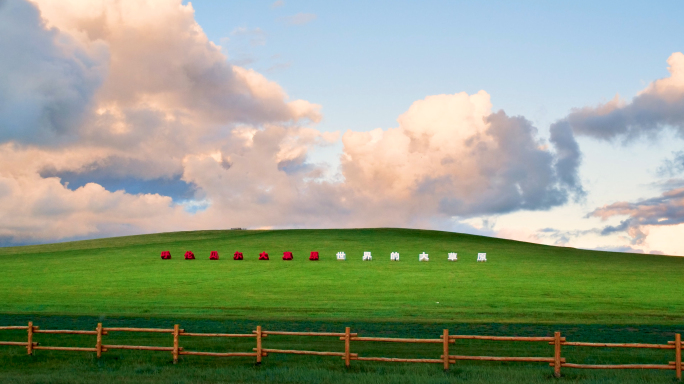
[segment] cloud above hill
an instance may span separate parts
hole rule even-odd
[[[597,106],[575,109],[566,117],[552,126],[552,132],[555,127],[566,126],[576,135],[607,141],[619,141],[626,145],[637,139],[645,137],[654,138],[666,131],[673,131],[679,138],[684,138],[684,54],[676,51],[667,60],[670,76],[651,82],[628,103],[617,96],[611,101]],[[623,232],[631,238],[632,245],[644,244],[651,226],[670,226],[684,223],[684,201],[682,197],[681,180],[671,179],[661,184],[666,189],[662,195],[633,202],[616,202],[594,210],[587,216],[600,218],[604,220],[614,217],[623,218],[619,225],[610,225],[603,228],[599,233],[606,235]],[[676,152],[673,160],[668,160],[657,172],[662,176],[674,176],[682,171],[682,153]]]
[[[487,92],[434,95],[414,102],[392,128],[361,132],[349,130],[343,134],[318,131],[314,125],[321,119],[320,106],[305,100],[292,100],[279,85],[253,70],[230,64],[224,52],[210,41],[195,20],[193,8],[176,0],[96,0],[35,1],[9,0],[0,3],[0,34],[13,38],[0,40],[0,69],[4,75],[0,89],[0,237],[16,243],[161,231],[235,227],[320,227],[405,226],[436,227],[454,218],[528,210],[548,210],[584,193],[577,174],[581,154],[572,134],[573,122],[552,126],[550,142],[543,141],[529,120],[493,109]],[[340,174],[333,181],[326,176],[327,166],[310,161],[311,151],[342,141]]]
[[[644,89],[630,102],[626,102],[617,96],[609,102],[593,107],[587,107],[575,110],[567,116],[566,120],[572,127],[574,132],[579,135],[584,135],[603,140],[609,140],[620,139],[628,141],[644,136],[655,135],[665,129],[673,129],[680,137],[684,137],[684,54],[680,52],[675,52],[667,60],[670,76],[653,82]]]
[[[628,217],[616,226],[608,226],[603,229],[602,234],[609,234],[615,232],[626,232],[632,237],[632,244],[638,245],[643,243],[648,234],[647,226],[652,226],[675,225],[684,223],[684,188],[679,188],[664,192],[661,196],[631,203],[627,202],[619,202],[604,206],[593,211],[590,215],[595,217],[599,217],[604,220],[615,216],[619,217],[624,216]]]
[[[130,183],[184,179],[185,165],[197,158],[218,158],[223,170],[230,167],[230,156],[221,154],[221,146],[239,147],[245,136],[258,131],[285,130],[289,147],[296,149],[301,125],[320,120],[319,106],[303,100],[290,100],[281,87],[252,70],[230,65],[219,48],[209,41],[195,21],[192,8],[177,1],[37,1],[38,6],[22,0],[7,0],[0,5],[0,34],[12,37],[0,39],[0,68],[6,75],[0,81],[0,105],[0,204],[5,207],[0,215],[5,224],[0,229],[0,236],[21,241],[67,238],[97,234],[103,235],[188,228],[220,226],[215,222],[201,222],[185,208],[198,205],[191,201],[177,201],[158,193],[129,194],[122,190],[106,190],[99,185],[85,182],[80,188],[72,189],[60,181],[59,174],[97,175],[99,180],[122,177]],[[196,187],[199,195],[192,198],[203,202],[206,192]],[[307,143],[316,141],[308,130]],[[326,136],[316,131],[313,136]]]
[[[108,51],[103,44],[94,44],[84,47],[71,37],[56,30],[45,28],[39,14],[33,5],[20,1],[7,1],[0,3],[0,50],[0,71],[3,75],[0,80],[0,141],[12,140],[23,143],[55,144],[77,139],[75,131],[86,118],[95,93],[105,80],[108,66]]]
[[[484,90],[475,94],[435,95],[416,102],[398,118],[399,127],[386,130],[377,129],[369,132],[347,131],[343,137],[344,148],[342,167],[347,187],[369,200],[376,200],[385,204],[393,200],[399,206],[407,206],[417,214],[421,211],[452,216],[505,213],[522,209],[531,210],[547,209],[565,203],[571,191],[579,186],[576,180],[559,178],[558,166],[564,167],[563,161],[555,152],[567,153],[567,145],[574,142],[572,138],[554,138],[555,151],[537,139],[537,129],[524,117],[509,117],[502,110],[493,114],[489,96]]]

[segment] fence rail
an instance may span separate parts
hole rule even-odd
[[[171,329],[150,328],[103,327],[102,323],[98,323],[95,330],[53,330],[41,329],[29,321],[27,326],[0,326],[0,331],[13,330],[25,330],[27,334],[27,341],[0,341],[0,346],[20,346],[26,348],[28,355],[33,355],[34,351],[47,350],[73,352],[95,352],[99,359],[104,352],[112,350],[134,350],[172,352],[173,363],[177,364],[179,355],[192,356],[233,357],[256,357],[256,364],[261,364],[262,358],[272,354],[287,354],[341,357],[348,368],[352,360],[365,361],[443,364],[444,370],[448,370],[450,365],[459,360],[497,361],[514,362],[538,362],[547,363],[554,368],[554,376],[560,376],[561,368],[586,369],[641,369],[674,370],[678,381],[682,379],[682,352],[683,346],[680,334],[675,334],[675,340],[663,344],[578,342],[568,341],[557,331],[554,336],[530,337],[470,335],[449,335],[448,329],[443,329],[443,334],[436,338],[427,339],[414,338],[362,337],[345,327],[345,332],[296,332],[263,330],[260,325],[250,333],[240,334],[187,332],[177,324]],[[632,348],[642,348],[674,350],[674,360],[664,364],[585,364],[568,363],[561,355],[563,346],[583,347]],[[449,355],[450,344],[469,339],[475,340],[536,342],[547,342],[554,347],[554,357],[486,356]],[[351,341],[356,342],[421,343],[442,345],[441,355],[437,358],[405,358],[362,356],[351,352]],[[335,337],[344,342],[344,352],[299,350],[264,348],[263,339],[269,336]],[[256,346],[251,352],[220,352],[186,351],[180,344],[180,336],[185,337],[255,338]],[[169,333],[173,335],[173,346],[108,345],[103,343],[103,337],[110,332]],[[51,334],[96,335],[95,347],[78,347],[44,346],[34,340],[34,335]]]

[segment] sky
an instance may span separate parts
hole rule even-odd
[[[0,193],[0,246],[195,229],[401,227],[463,232],[548,244],[599,250],[684,255],[684,58],[682,43],[681,2],[439,2],[378,1],[374,2],[115,0],[0,0]]]

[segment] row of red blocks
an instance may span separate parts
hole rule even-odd
[[[195,259],[195,254],[191,251],[187,251],[183,257],[187,260],[191,260]],[[319,260],[319,253],[313,250],[310,255],[309,260],[314,261]],[[161,258],[165,260],[167,259],[171,259],[171,255],[170,251],[161,251]],[[284,252],[283,256],[283,260],[293,260],[293,252]],[[217,251],[211,251],[209,259],[212,260],[219,260],[219,255]],[[233,259],[236,260],[243,260],[243,252],[235,252]],[[262,252],[259,256],[259,260],[269,260],[268,253]]]

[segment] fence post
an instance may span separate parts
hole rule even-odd
[[[173,335],[173,364],[177,364],[178,360],[179,352],[179,324],[175,324],[174,326]]]
[[[34,322],[30,321],[28,323],[28,327],[27,331],[28,335],[27,352],[28,356],[33,354],[33,323]]]
[[[681,351],[682,349],[681,334],[677,333],[675,336],[675,362],[676,376],[679,381],[683,380],[682,379],[682,362]]]
[[[554,376],[558,378],[561,376],[560,370],[561,368],[561,336],[560,332],[555,332],[554,335]]]
[[[345,330],[345,366],[348,367],[350,366],[350,327],[346,327]]]
[[[100,358],[102,353],[102,323],[98,323],[96,330],[97,331],[96,348],[97,354],[97,358]]]
[[[443,334],[443,360],[444,372],[448,371],[449,367],[449,333],[448,329],[444,329]]]
[[[262,361],[262,330],[260,325],[259,324],[256,328],[256,354],[257,352],[256,361],[256,365],[260,365]]]

